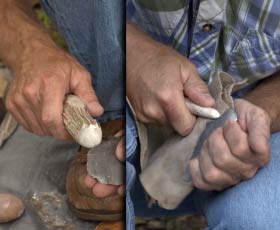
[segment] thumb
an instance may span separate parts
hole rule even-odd
[[[205,107],[210,107],[214,106],[215,102],[213,98],[210,94],[207,84],[200,78],[196,71],[194,72],[186,71],[186,73],[182,72],[183,76],[185,74],[186,76],[182,78],[185,79],[184,86],[184,90],[185,96],[186,96],[193,102],[198,105]]]
[[[85,102],[88,110],[93,117],[97,117],[102,115],[104,111],[104,110],[99,101],[92,86],[90,81],[82,80],[72,89],[72,93],[79,97],[80,97],[81,100]]]

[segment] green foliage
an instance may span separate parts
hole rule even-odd
[[[58,45],[64,49],[68,50],[67,49],[67,45],[64,39],[63,38],[56,29],[55,27],[49,18],[44,11],[45,10],[40,9],[36,9],[35,12],[39,21],[43,24],[48,31],[52,38],[56,43]]]

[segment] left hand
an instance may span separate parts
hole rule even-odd
[[[256,173],[258,169],[268,163],[270,156],[269,138],[270,136],[270,119],[268,115],[265,111],[249,102],[242,99],[238,99],[234,101],[238,120],[239,121],[228,121],[224,127],[215,130],[210,135],[203,145],[199,158],[191,159],[189,163],[189,168],[193,181],[195,187],[204,190],[212,191],[215,190],[222,190],[238,183],[242,180],[246,180],[252,178]]]

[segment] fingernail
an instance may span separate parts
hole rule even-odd
[[[210,94],[206,93],[202,94],[203,97],[205,97],[205,99],[214,100],[212,96]]]

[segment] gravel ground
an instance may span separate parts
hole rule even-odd
[[[150,219],[136,218],[136,230],[204,230],[206,225],[207,225],[206,219],[202,216],[198,215],[188,215],[190,216],[185,216],[174,218],[170,218]]]

